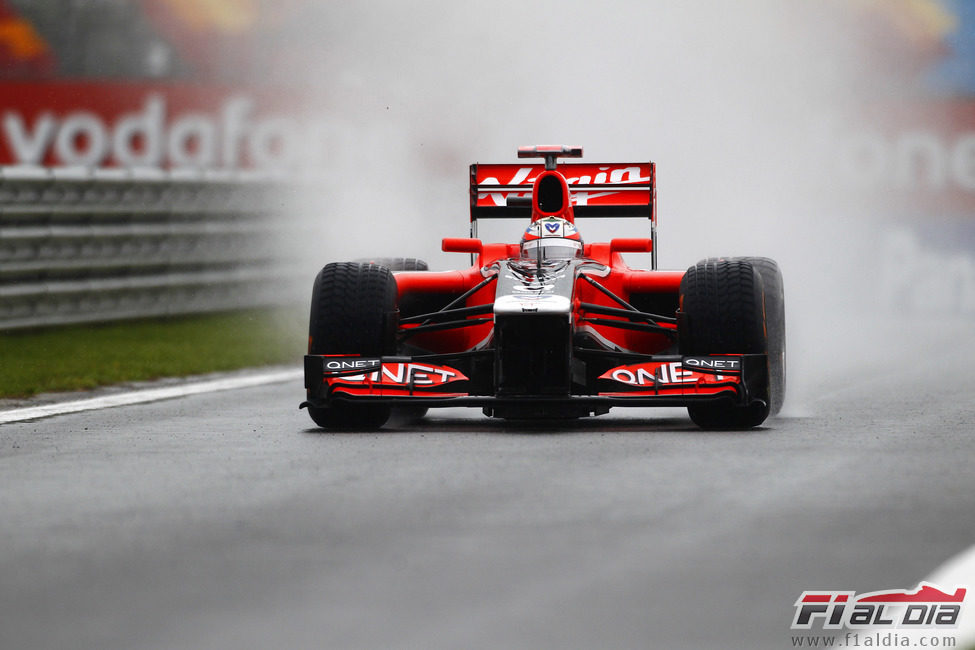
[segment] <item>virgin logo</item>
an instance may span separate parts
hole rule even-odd
[[[572,190],[571,201],[573,205],[586,205],[590,200],[617,195],[620,192],[610,191],[578,191],[575,186],[628,184],[645,183],[651,180],[650,176],[642,176],[640,166],[617,167],[601,166],[596,169],[595,174],[566,177],[566,181]],[[530,187],[536,179],[531,173],[535,170],[531,167],[515,168],[510,179],[504,182],[495,177],[488,177],[479,181],[478,202],[488,197],[495,206],[504,206],[509,196],[531,197]],[[487,190],[491,185],[506,186],[525,186],[525,192],[496,192]]]
[[[230,97],[221,104],[214,113],[188,112],[173,116],[168,115],[165,96],[149,93],[140,110],[120,115],[113,121],[93,112],[80,109],[58,117],[51,111],[42,112],[30,123],[16,110],[5,110],[2,119],[2,138],[15,164],[42,165],[52,161],[56,164],[97,167],[111,164],[128,167],[216,168],[233,169],[244,167],[268,168],[292,166],[307,161],[311,143],[322,140],[314,137],[315,125],[305,124],[280,116],[255,116],[253,100],[240,96]]]

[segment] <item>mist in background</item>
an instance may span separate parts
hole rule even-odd
[[[760,255],[777,259],[785,274],[790,366],[790,405],[798,411],[847,382],[874,375],[890,353],[921,355],[967,333],[975,307],[975,15],[961,0],[826,0],[798,3],[764,0],[553,2],[318,3],[311,0],[106,0],[65,4],[56,0],[0,0],[0,18],[17,28],[0,57],[0,69],[10,81],[0,154],[6,164],[131,166],[145,163],[159,172],[272,174],[286,189],[300,179],[291,201],[273,195],[274,234],[264,247],[284,266],[278,301],[306,304],[313,277],[325,262],[380,256],[421,257],[437,270],[465,265],[467,256],[440,252],[440,238],[469,233],[468,165],[473,162],[515,162],[516,146],[536,144],[583,145],[589,162],[655,161],[658,166],[658,257],[662,268],[683,269],[707,256]],[[587,241],[646,234],[647,222],[580,222]],[[517,241],[525,224],[505,221],[481,224],[483,239]],[[632,265],[649,265],[649,256],[630,256]]]
[[[848,183],[836,170],[844,142],[862,122],[866,107],[877,103],[909,101],[911,89],[871,57],[855,32],[832,20],[827,4],[812,8],[768,0],[706,2],[626,2],[598,3],[531,2],[335,5],[312,16],[302,27],[320,35],[320,51],[300,73],[328,117],[326,181],[302,197],[299,210],[313,225],[308,251],[309,280],[324,262],[363,256],[418,256],[437,269],[462,267],[468,258],[439,252],[440,237],[466,235],[468,228],[468,165],[472,162],[513,162],[518,145],[549,143],[584,145],[586,161],[603,162],[653,159],[658,165],[660,267],[682,269],[707,256],[754,255],[774,257],[785,275],[791,388],[786,412],[805,413],[828,378],[859,367],[882,351],[904,349],[905,328],[877,325],[897,310],[896,300],[881,301],[886,234],[899,228],[889,209]],[[581,222],[582,235],[590,241],[631,233],[647,224]],[[516,241],[524,224],[506,221],[480,230],[486,239]],[[911,241],[899,255],[917,254]]]
[[[467,164],[513,161],[517,145],[540,143],[582,144],[590,161],[654,160],[658,163],[661,266],[681,268],[711,254],[759,253],[762,246],[788,246],[797,212],[821,213],[830,201],[815,192],[819,181],[814,161],[815,138],[844,105],[857,80],[841,60],[822,62],[823,54],[838,60],[796,16],[776,2],[614,3],[597,7],[581,3],[499,3],[487,10],[471,4],[353,6],[325,11],[313,21],[322,34],[323,54],[315,57],[306,74],[329,113],[332,128],[326,156],[329,186],[309,209],[328,216],[323,252],[329,252],[331,227],[344,239],[334,250],[371,254],[417,254],[439,264],[439,235],[463,235],[467,229]],[[513,223],[508,236],[517,238],[522,226]],[[596,226],[582,230],[592,240]]]

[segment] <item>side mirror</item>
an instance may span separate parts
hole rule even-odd
[[[444,238],[442,241],[442,250],[445,252],[455,252],[476,254],[480,254],[483,248],[483,244],[481,240],[472,238]]]
[[[613,238],[610,243],[610,249],[612,253],[635,253],[652,252],[653,248],[653,240],[648,238]]]

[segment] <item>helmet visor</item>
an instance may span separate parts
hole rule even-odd
[[[521,248],[522,256],[526,258],[549,260],[558,260],[571,259],[581,256],[583,247],[580,241],[562,238],[543,238],[524,242]]]

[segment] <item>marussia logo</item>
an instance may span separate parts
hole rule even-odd
[[[815,624],[824,629],[841,629],[903,628],[908,629],[937,628],[957,628],[967,590],[959,586],[950,594],[929,583],[921,582],[914,591],[899,590],[872,592],[858,595],[851,591],[804,591],[795,602],[795,615],[792,622],[792,629],[811,629]]]

